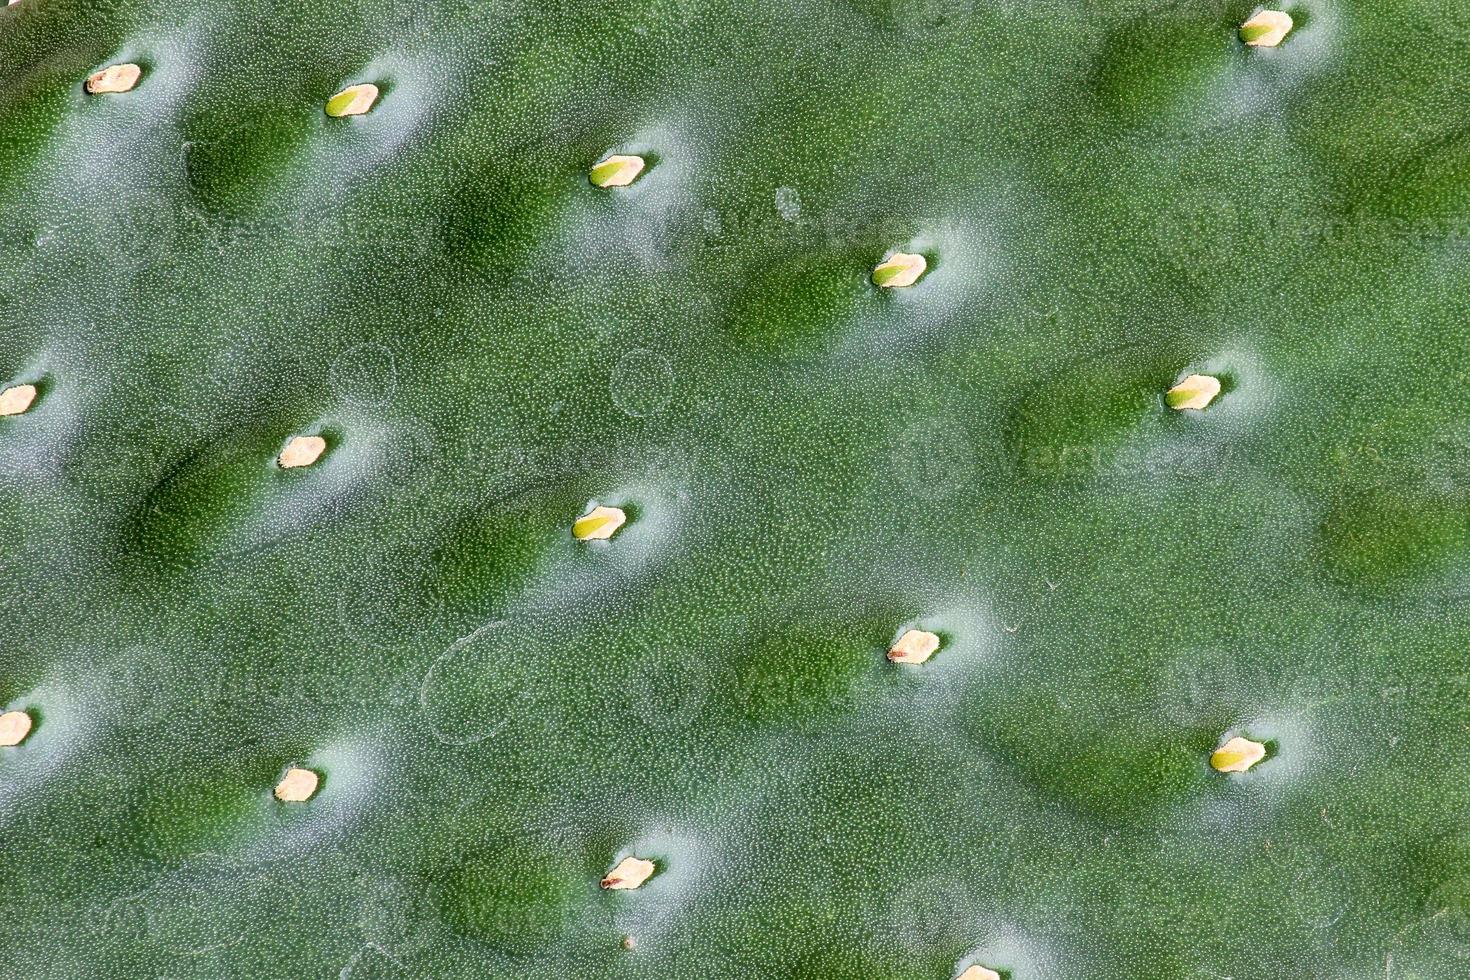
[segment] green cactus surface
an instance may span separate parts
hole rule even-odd
[[[0,13],[0,408],[0,737],[0,876],[0,976],[7,978],[490,978],[510,980],[977,980],[1426,980],[1470,975],[1470,12],[1449,0],[1300,0],[1279,46],[1252,46],[1241,0],[190,0],[19,0]]]

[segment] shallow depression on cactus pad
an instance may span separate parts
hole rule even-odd
[[[1464,741],[1467,461],[1464,144],[1452,112],[1467,96],[1463,18],[1444,0],[1308,4],[1278,48],[1248,49],[1237,36],[1251,6],[840,2],[376,4],[20,0],[0,17],[0,380],[39,388],[27,411],[0,418],[0,703],[35,720],[24,742],[0,749],[0,944],[21,976],[954,979],[973,966],[1025,978],[1454,976],[1461,966],[1470,886]],[[1203,412],[1170,412],[1164,393],[1193,373],[1219,377],[1222,392]],[[895,250],[925,255],[926,274],[902,290],[874,286],[871,271]],[[1210,753],[1238,733],[1270,748],[1248,772],[1214,772]],[[632,185],[599,190],[588,172],[613,152],[649,161]],[[576,541],[574,522],[598,503],[629,516],[609,541]],[[909,628],[941,637],[927,663],[889,664],[887,650]],[[132,91],[88,96],[87,75],[126,62],[143,68]],[[630,855],[659,867],[638,890],[602,890],[602,876]],[[368,82],[381,92],[365,116],[328,118],[332,94]],[[283,804],[271,792],[291,766],[320,775],[311,799]],[[327,441],[313,465],[282,470],[277,456],[297,434]]]

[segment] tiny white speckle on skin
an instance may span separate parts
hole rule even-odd
[[[21,711],[11,711],[0,715],[0,746],[8,747],[20,744],[28,735],[32,727],[32,720],[28,713]]]
[[[639,888],[656,870],[655,864],[649,860],[633,857],[623,859],[600,883],[602,888],[608,890],[631,890]]]

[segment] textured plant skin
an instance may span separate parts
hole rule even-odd
[[[0,750],[0,974],[17,977],[953,978],[972,965],[1030,978],[1453,978],[1470,972],[1469,400],[1466,395],[1468,29],[1462,7],[1434,0],[1307,0],[1279,48],[1248,49],[1237,32],[1256,7],[1232,2],[884,0],[604,3],[24,0],[0,13],[0,385],[36,384],[28,411],[0,419],[0,706],[35,720],[23,743]],[[1170,411],[1163,393],[1193,373],[1221,379],[1205,411]],[[871,272],[898,249],[928,260],[912,288],[881,290]],[[1268,746],[1249,772],[1214,772],[1210,754],[1234,735]],[[598,189],[588,171],[614,152],[648,161],[632,186]],[[572,523],[599,504],[627,512],[610,541],[575,541]],[[86,76],[115,63],[142,67],[132,92],[88,96]],[[885,652],[909,628],[941,638],[927,663],[891,664]],[[367,115],[333,120],[326,100],[355,83],[381,88]],[[638,890],[602,890],[601,879],[628,856],[657,865]],[[326,440],[313,465],[284,471],[273,460],[297,434]],[[320,775],[311,799],[283,804],[272,791],[292,767]]]

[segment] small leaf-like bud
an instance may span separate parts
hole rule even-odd
[[[9,387],[0,392],[0,416],[6,416],[22,414],[30,408],[37,394],[36,386],[29,384],[22,384]]]
[[[142,74],[141,68],[136,64],[127,63],[110,66],[92,74],[86,79],[85,87],[87,92],[93,94],[107,94],[128,92],[136,86]]]
[[[336,118],[366,114],[373,106],[379,95],[379,88],[370,82],[347,87],[329,99],[326,104],[325,111],[328,116]]]
[[[973,965],[963,972],[957,980],[1002,980],[1000,974],[995,971],[979,965]]]
[[[887,657],[890,662],[909,664],[921,664],[927,661],[940,647],[940,638],[934,633],[915,629],[911,629],[904,633],[888,652]]]
[[[1211,754],[1210,765],[1219,772],[1245,772],[1265,757],[1266,747],[1262,743],[1237,736],[1230,739]]]
[[[646,162],[642,157],[634,155],[610,155],[593,167],[589,174],[589,179],[592,184],[600,188],[622,187],[632,184],[645,168]]]
[[[300,768],[290,768],[276,786],[274,792],[275,797],[282,802],[303,802],[311,798],[318,788],[319,777],[314,771]]]
[[[900,252],[896,252],[873,269],[872,282],[879,287],[888,288],[902,288],[911,286],[923,275],[927,268],[927,261],[923,255]]]
[[[1240,28],[1239,33],[1242,41],[1249,46],[1272,47],[1279,45],[1293,26],[1293,19],[1283,11],[1263,10],[1250,17]]]
[[[1166,405],[1176,410],[1201,410],[1208,406],[1220,392],[1221,385],[1218,379],[1212,376],[1196,374],[1189,376],[1169,390],[1165,396]]]
[[[599,506],[577,520],[573,526],[573,536],[579,540],[607,540],[626,522],[626,515],[622,508]]]
[[[20,744],[29,733],[32,727],[32,720],[28,713],[21,711],[11,711],[0,715],[0,746],[14,746]]]
[[[326,440],[320,436],[296,436],[290,440],[278,457],[278,465],[282,468],[296,468],[310,466],[318,460],[326,449]]]
[[[655,864],[649,860],[632,857],[623,859],[601,882],[601,888],[611,890],[630,890],[639,888],[656,870]]]

